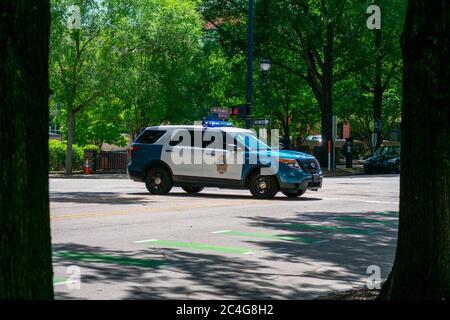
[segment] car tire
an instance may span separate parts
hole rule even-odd
[[[254,198],[261,199],[270,199],[274,198],[277,193],[278,193],[279,189],[277,178],[273,175],[263,175],[259,173],[261,172],[256,172],[250,177],[249,182],[249,189]]]
[[[162,195],[169,193],[173,186],[173,182],[170,174],[166,168],[160,167],[153,167],[148,171],[147,176],[145,183],[148,191],[152,194]]]
[[[397,163],[394,170],[396,174],[400,174],[401,173],[400,164],[401,163]]]
[[[201,192],[204,188],[205,187],[182,187],[182,188],[186,193],[193,194]]]
[[[282,191],[283,194],[289,198],[299,197],[303,195],[306,191],[307,190],[299,190],[295,191]]]

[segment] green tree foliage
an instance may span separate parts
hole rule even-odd
[[[376,109],[381,105],[382,131],[385,135],[395,121],[399,120],[399,109],[401,58],[398,42],[405,9],[404,1],[382,1],[377,4],[381,7],[382,21],[382,28],[377,39],[375,31],[367,28],[366,21],[369,16],[366,12],[372,1],[346,1],[324,0],[320,1],[300,0],[260,0],[255,2],[255,72],[260,58],[267,57],[272,61],[272,68],[269,74],[269,85],[260,87],[256,81],[255,113],[259,115],[278,108],[278,112],[265,113],[273,117],[285,131],[288,118],[299,128],[305,123],[317,124],[317,115],[325,141],[331,133],[331,115],[336,114],[342,120],[349,121],[357,137],[366,141],[370,146],[371,126]],[[229,55],[241,54],[245,55],[246,49],[245,26],[246,28],[247,1],[239,0],[222,1],[214,0],[203,0],[202,15],[217,26],[219,42]],[[277,98],[282,92],[287,93],[287,99]],[[296,100],[297,96],[308,97],[304,102]],[[286,100],[292,106],[286,109]],[[296,117],[292,119],[287,109]],[[293,125],[293,132],[299,134]],[[313,100],[312,104],[307,102]]]
[[[378,138],[378,144],[384,138],[388,138],[388,133],[400,119],[401,74],[402,66],[400,46],[400,38],[406,7],[406,2],[402,0],[392,1],[377,1],[381,11],[381,30],[371,30],[366,27],[366,20],[369,15],[364,13],[370,3],[362,0],[355,2],[348,20],[349,26],[342,52],[343,63],[338,67],[341,71],[335,88],[334,97],[336,113],[343,119],[349,121],[355,138],[363,140],[367,145],[371,147],[371,135],[373,131],[373,124],[374,118],[379,118],[382,122],[381,133]]]
[[[94,1],[63,1],[52,2],[51,73],[51,84],[54,92],[50,109],[61,124],[67,138],[66,173],[71,173],[71,155],[73,142],[99,144],[103,142],[120,143],[122,133],[136,133],[144,126],[166,122],[178,123],[193,120],[202,112],[204,96],[195,91],[200,80],[200,69],[204,58],[202,50],[202,30],[203,26],[194,1],[168,0],[155,0],[149,1],[137,0],[125,2],[115,1],[102,2]],[[67,29],[67,20],[70,15],[67,10],[72,4],[80,6],[81,20],[81,29]]]
[[[53,1],[52,9],[53,19],[51,45],[51,86],[53,90],[50,112],[61,125],[68,139],[68,145],[92,143],[99,146],[103,142],[119,144],[124,142],[123,133],[134,135],[144,126],[165,123],[186,123],[202,119],[213,106],[227,107],[245,102],[246,76],[246,52],[247,0],[220,0],[187,1],[180,0],[82,1]],[[381,1],[382,30],[369,30],[366,25],[368,1],[308,0],[256,0],[255,7],[254,116],[271,116],[275,127],[281,128],[283,133],[301,141],[311,130],[321,129],[324,141],[330,138],[331,130],[331,116],[336,113],[340,119],[350,122],[354,136],[370,145],[373,118],[376,114],[382,118],[383,137],[399,119],[400,101],[401,62],[398,42],[405,6],[403,0]],[[68,7],[71,3],[81,7],[81,30],[67,30]],[[272,61],[272,67],[266,78],[259,71],[259,61],[266,56]]]
[[[116,95],[122,103],[124,112],[123,117],[129,132],[136,133],[143,126],[165,122],[175,123],[194,120],[202,106],[203,97],[200,93],[194,91],[199,80],[200,72],[199,68],[202,62],[202,32],[203,24],[196,9],[196,4],[192,1],[164,1],[160,0],[148,1],[137,0],[128,2],[129,12],[127,17],[116,22],[117,31],[115,35],[122,43],[126,43],[130,54],[117,66],[120,73],[126,74]]]

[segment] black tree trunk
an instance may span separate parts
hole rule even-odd
[[[67,137],[66,158],[66,164],[65,171],[66,175],[72,175],[73,169],[72,159],[73,151],[73,144],[75,115],[73,112],[69,111],[67,118]]]
[[[382,102],[383,96],[382,77],[382,73],[383,55],[381,47],[382,38],[382,34],[380,28],[375,31],[375,43],[376,53],[375,74],[374,83],[373,114],[373,120],[378,119],[382,122]],[[381,127],[380,131],[377,136],[376,148],[380,147],[383,139],[381,133]]]
[[[48,188],[48,100],[49,94],[48,65],[50,16],[49,0],[36,0],[32,2],[21,0],[2,0],[0,4],[0,180],[0,299],[53,299],[53,293]]]
[[[450,48],[450,2],[446,0],[410,0],[402,42],[404,70],[403,77],[402,126],[402,148],[401,153],[402,169],[400,185],[400,215],[398,239],[395,261],[391,273],[380,294],[381,299],[450,299],[450,161],[450,68],[449,64]]]
[[[326,36],[326,44],[324,47],[324,63],[322,85],[322,97],[318,99],[321,109],[321,133],[322,137],[321,160],[321,166],[328,166],[328,143],[331,142],[331,148],[333,148],[332,133],[332,119],[333,113],[332,109],[333,83],[334,53],[333,54],[334,31],[334,27],[331,23],[327,25]],[[330,156],[331,166],[333,163],[333,153],[331,152]]]

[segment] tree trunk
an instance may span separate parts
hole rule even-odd
[[[380,29],[375,29],[375,46],[376,52],[375,75],[374,82],[373,113],[373,122],[376,119],[382,120],[382,100],[383,96],[382,79],[382,70],[383,56],[381,46],[382,34]],[[383,139],[381,135],[381,129],[377,136],[376,148],[380,147]]]
[[[326,167],[328,164],[328,142],[332,140],[332,101],[333,79],[333,73],[334,59],[333,50],[334,32],[334,28],[332,24],[328,24],[326,32],[326,44],[324,48],[324,65],[322,87],[323,94],[321,99],[318,99],[321,106],[321,132],[322,136],[321,159],[321,165]],[[332,154],[331,152],[331,163],[333,163]]]
[[[1,17],[0,22],[0,243],[0,299],[53,299],[52,268],[48,189],[48,98],[49,94],[48,67],[50,17],[49,0],[39,0],[33,1],[16,0],[0,2]]]
[[[66,175],[72,175],[72,160],[73,148],[72,150],[74,131],[74,117],[75,117],[74,113],[70,112],[69,111],[67,118],[67,138],[66,159]]]
[[[380,299],[450,299],[450,153],[450,128],[449,124],[450,114],[450,68],[448,64],[450,53],[450,3],[446,0],[415,0],[409,2],[402,44],[404,66],[403,81],[402,124],[402,147],[401,151],[402,167],[400,182],[400,213],[398,239],[396,255],[392,271],[380,294]]]

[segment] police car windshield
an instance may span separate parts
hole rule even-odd
[[[235,139],[251,151],[264,150],[270,150],[270,147],[262,141],[257,138],[253,135],[244,133],[239,133],[235,135]]]

